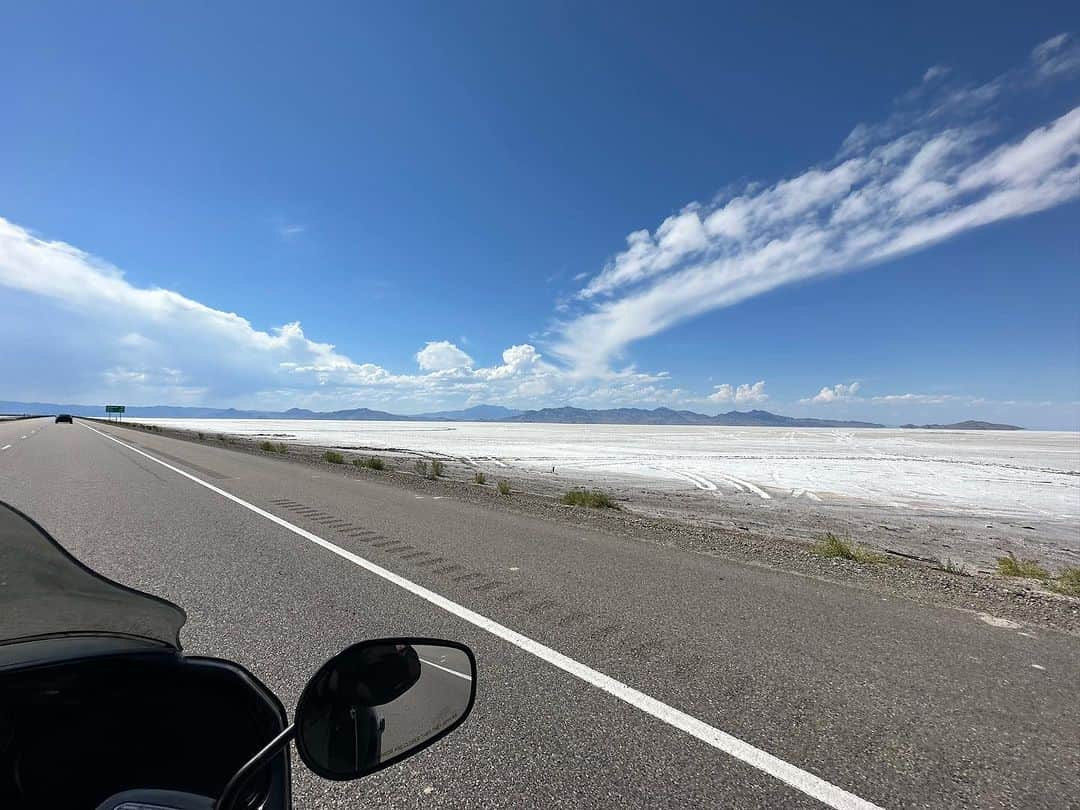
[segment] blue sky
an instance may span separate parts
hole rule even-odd
[[[764,407],[778,412],[899,422],[989,418],[1040,427],[1080,428],[1080,107],[1080,16],[1074,4],[933,4],[719,7],[714,4],[409,4],[202,5],[37,3],[6,9],[0,76],[5,98],[0,129],[0,281],[1,399],[331,408],[367,405],[406,413],[472,404],[685,407],[708,412]]]

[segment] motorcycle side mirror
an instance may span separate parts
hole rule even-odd
[[[294,722],[272,740],[233,775],[214,804],[214,810],[234,810],[242,800],[243,790],[250,779],[294,739],[302,761],[315,773],[330,780],[353,780],[393,765],[441,739],[462,724],[474,706],[477,664],[470,648],[457,642],[420,638],[393,638],[367,641],[350,646],[323,664],[304,688],[294,714]]]
[[[323,664],[303,690],[294,714],[295,740],[300,759],[318,775],[331,780],[353,780],[377,771],[412,755],[450,733],[466,719],[475,701],[476,663],[472,652],[460,643],[430,639],[402,638],[365,641],[349,647]]]

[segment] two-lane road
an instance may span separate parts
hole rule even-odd
[[[1077,806],[1080,782],[1080,638],[1039,629],[994,627],[970,613],[940,608],[455,501],[420,496],[402,488],[263,457],[98,424],[0,423],[0,499],[34,516],[80,558],[110,577],[175,601],[190,615],[182,637],[187,651],[235,658],[257,674],[290,705],[321,660],[357,639],[388,634],[457,638],[475,649],[480,669],[475,714],[455,734],[406,763],[355,785],[330,784],[296,769],[296,806],[621,806],[838,807]]]

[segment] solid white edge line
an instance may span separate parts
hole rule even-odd
[[[418,659],[423,663],[467,681],[472,681],[472,677],[423,658]]]
[[[10,444],[3,446],[0,450],[6,450],[11,448],[13,446]]]
[[[836,810],[883,810],[879,806],[840,788],[819,777],[631,687],[609,676],[465,607],[445,597],[326,540],[185,471],[163,461],[104,432],[80,423],[84,427],[164,467],[382,578],[471,624],[600,689],[647,714],[779,780]]]

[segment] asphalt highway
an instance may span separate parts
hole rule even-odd
[[[469,644],[478,658],[477,705],[465,726],[410,760],[357,783],[329,783],[309,774],[294,757],[294,797],[298,807],[1080,807],[1080,638],[813,579],[486,508],[289,462],[78,420],[73,426],[41,419],[0,423],[0,498],[30,514],[82,560],[105,575],[183,605],[190,619],[181,636],[186,652],[232,658],[250,669],[291,707],[307,679],[328,656],[363,638],[400,635],[454,639]]]

